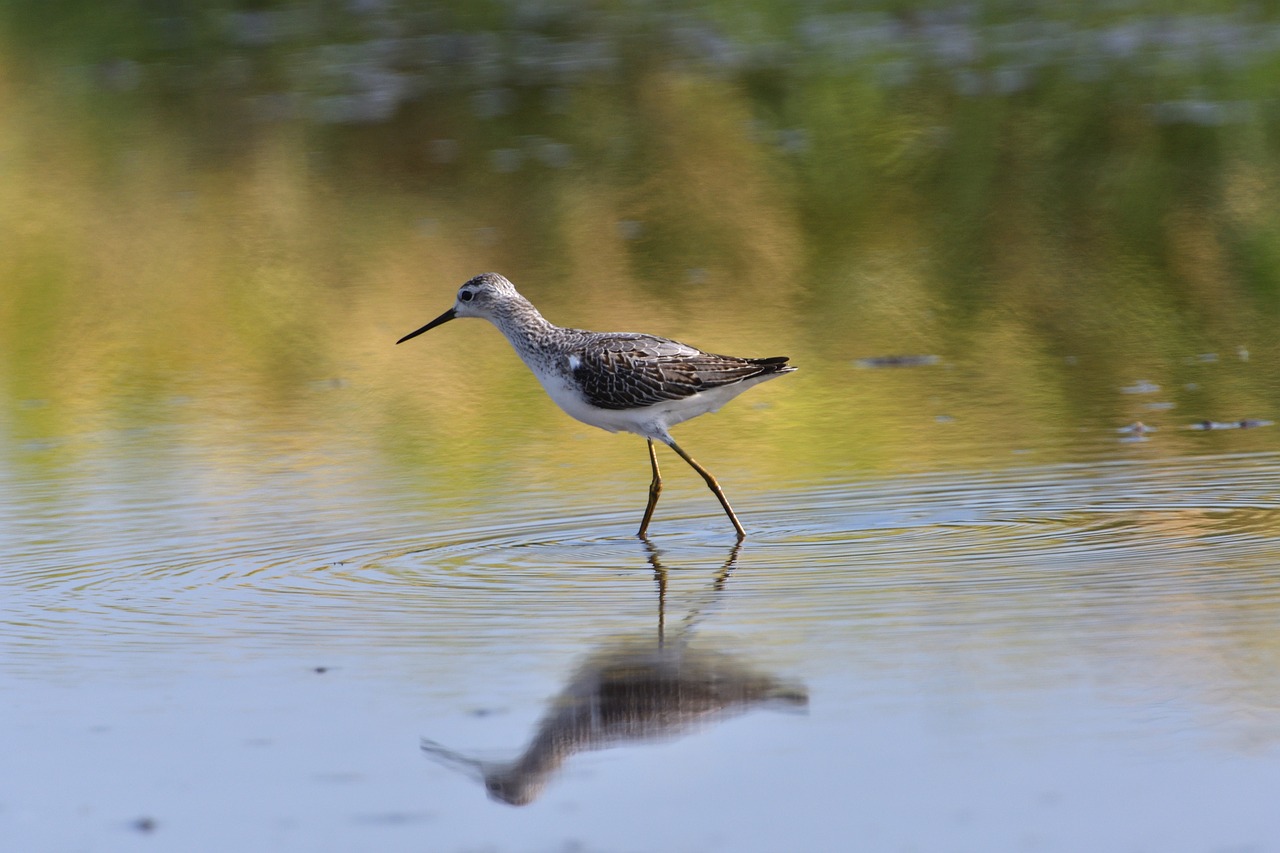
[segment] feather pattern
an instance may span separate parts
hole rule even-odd
[[[581,332],[582,344],[570,350],[573,380],[588,403],[603,409],[618,410],[642,408],[689,397],[716,388],[795,369],[786,366],[787,357],[763,358],[742,358],[708,353],[672,340],[639,333],[602,333]]]

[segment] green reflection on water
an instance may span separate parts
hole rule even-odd
[[[459,324],[397,350],[391,341],[447,307],[457,283],[486,268],[505,272],[558,323],[652,331],[726,353],[791,356],[803,371],[685,429],[694,455],[768,478],[1027,463],[1119,452],[1116,429],[1139,420],[1162,428],[1133,452],[1152,455],[1275,448],[1270,430],[1211,435],[1179,429],[1197,421],[1274,417],[1277,301],[1276,126],[1269,109],[1277,21],[1212,5],[1168,17],[1159,5],[1025,19],[993,7],[837,15],[767,3],[689,11],[516,12],[494,3],[465,14],[432,7],[335,12],[308,6],[119,18],[103,41],[95,18],[72,19],[56,46],[28,20],[27,5],[10,6],[0,128],[0,335],[8,443],[23,463],[40,465],[39,442],[62,441],[121,427],[178,424],[181,442],[215,453],[237,443],[366,443],[371,453],[465,491],[483,473],[500,488],[571,465],[632,478],[645,461],[640,445],[581,441],[491,329]],[[855,358],[900,353],[938,355],[931,367],[880,371],[857,369]]]

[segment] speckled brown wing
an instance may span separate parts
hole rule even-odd
[[[588,402],[596,407],[615,410],[647,407],[663,402],[682,399],[710,389],[739,382],[757,376],[788,371],[786,357],[755,359],[710,354],[672,340],[641,334],[596,335],[587,344],[573,352],[577,364],[571,372]]]

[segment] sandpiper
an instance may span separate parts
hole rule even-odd
[[[664,442],[701,475],[721,504],[741,541],[746,533],[714,476],[677,445],[668,431],[674,425],[719,408],[750,387],[794,370],[787,357],[743,358],[711,354],[672,340],[640,333],[601,333],[557,326],[547,321],[510,281],[497,273],[483,273],[462,284],[454,306],[427,324],[396,341],[402,343],[456,318],[483,317],[498,327],[553,400],[571,417],[611,432],[627,431],[646,438],[652,471],[649,499],[637,536],[645,538],[662,485],[653,441]]]

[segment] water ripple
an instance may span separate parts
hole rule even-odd
[[[950,596],[969,607],[1007,605],[1017,597],[1027,619],[1041,618],[1053,601],[1086,593],[1178,600],[1226,591],[1273,603],[1280,597],[1273,568],[1280,553],[1280,459],[1272,454],[1148,463],[1052,467],[848,483],[820,483],[740,505],[751,536],[736,550],[728,524],[700,494],[661,504],[649,546],[632,536],[636,507],[550,514],[535,506],[492,509],[446,533],[424,533],[422,516],[376,496],[315,509],[300,520],[295,506],[272,495],[260,513],[242,505],[236,517],[216,520],[219,508],[178,504],[109,510],[102,505],[82,510],[64,541],[28,540],[25,552],[1,582],[8,600],[0,614],[18,650],[62,655],[68,637],[91,636],[96,650],[167,642],[167,638],[233,637],[269,633],[307,641],[339,635],[391,643],[484,630],[563,632],[588,622],[606,628],[621,618],[650,618],[656,578],[670,576],[673,589],[731,598],[738,616],[724,618],[747,631],[755,618],[807,623],[818,632],[894,609],[904,619],[912,608]]]

